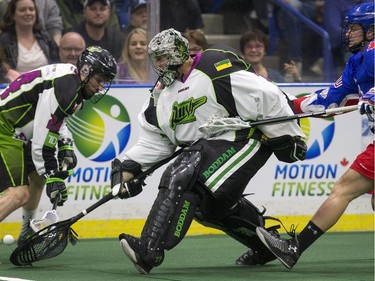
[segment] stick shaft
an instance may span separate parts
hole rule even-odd
[[[100,206],[114,198],[116,196],[113,196],[112,191],[104,196],[98,201],[84,210],[80,213],[72,218],[71,219],[71,224],[75,223],[77,221],[86,215]],[[142,179],[146,177],[162,166],[167,163],[178,155],[183,151],[183,147],[172,154],[172,155],[165,159],[157,163],[151,167],[147,170],[136,176],[134,177],[137,179]]]
[[[305,118],[309,117],[313,117],[332,114],[341,113],[357,110],[359,106],[355,105],[352,105],[354,106],[348,106],[329,109],[328,109],[321,111],[314,112],[308,113],[302,113],[289,116],[278,117],[274,118],[267,119],[251,122],[249,122],[249,126],[265,125],[268,124],[283,122],[292,120]]]

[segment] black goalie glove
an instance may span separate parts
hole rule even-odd
[[[58,160],[60,169],[62,169],[64,163],[68,164],[68,165],[67,169],[70,170],[76,167],[77,163],[77,158],[74,152],[73,147],[73,141],[69,138],[64,138],[58,141]]]
[[[141,187],[145,185],[144,179],[134,179],[134,175],[135,176],[139,175],[142,171],[140,165],[134,161],[130,160],[126,160],[122,162],[118,159],[114,159],[112,162],[111,185],[113,195],[118,197],[122,199],[126,199],[137,195],[142,192],[143,188]]]
[[[303,141],[301,137],[297,136],[284,135],[279,137],[269,139],[263,143],[271,147],[275,155],[279,160],[284,162],[291,163],[301,160],[305,160],[306,156],[307,146],[305,142]]]

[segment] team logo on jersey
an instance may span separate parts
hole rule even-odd
[[[170,127],[173,131],[174,130],[176,129],[177,125],[190,123],[195,121],[196,120],[195,113],[196,109],[198,108],[207,102],[207,98],[208,97],[204,96],[196,99],[192,98],[191,98],[186,101],[179,103],[175,102],[172,106],[172,114],[170,120]]]
[[[334,84],[334,87],[337,88],[341,86],[342,86],[343,82],[342,81],[342,76],[340,76]]]
[[[306,143],[308,147],[306,154],[306,159],[312,159],[318,157],[326,151],[330,145],[333,139],[335,128],[335,123],[333,117],[326,118],[314,118],[314,124],[312,125],[309,118],[304,118],[300,120],[301,128],[305,135],[306,135],[307,139]]]
[[[87,100],[84,105],[84,109],[69,117],[67,123],[69,130],[72,132],[76,147],[82,155],[91,160],[97,162],[103,162],[112,160],[124,150],[128,142],[130,135],[131,127],[129,115],[126,109],[120,101],[111,96],[105,95],[97,105]]]
[[[368,46],[367,51],[369,51],[375,48],[375,42],[373,41],[371,42],[370,42]]]
[[[232,67],[231,61],[228,59],[224,59],[226,60],[223,60],[214,64],[215,67],[217,71],[220,71],[225,69],[228,68]]]

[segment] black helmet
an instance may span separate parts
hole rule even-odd
[[[96,74],[103,78],[104,81],[105,79],[106,85],[100,93],[94,96],[99,96],[99,99],[93,99],[90,97],[84,97],[85,99],[89,99],[95,103],[108,92],[108,91],[113,79],[115,78],[117,70],[116,62],[112,55],[106,50],[98,46],[88,46],[82,53],[79,58],[77,63],[77,67],[79,74],[83,75],[88,78],[81,82],[81,87],[84,92],[84,87],[92,76]]]

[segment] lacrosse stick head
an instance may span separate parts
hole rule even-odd
[[[209,118],[207,122],[203,124],[199,127],[199,131],[203,133],[204,135],[208,137],[217,136],[224,133],[231,131],[236,131],[252,127],[248,124],[248,123],[244,121],[239,117],[218,117],[214,116]]]
[[[51,225],[35,233],[18,246],[12,253],[10,257],[11,263],[17,266],[23,266],[30,265],[35,262],[38,261],[55,257],[62,253],[65,249],[69,241],[73,246],[78,242],[77,233],[70,227],[72,223],[71,219],[63,221]]]
[[[46,228],[46,230],[48,230],[47,227],[57,222],[58,222],[58,216],[56,211],[55,210],[51,210],[51,211],[46,212],[42,218],[40,219],[34,219],[30,221],[30,226],[34,232],[38,232],[41,230]]]

